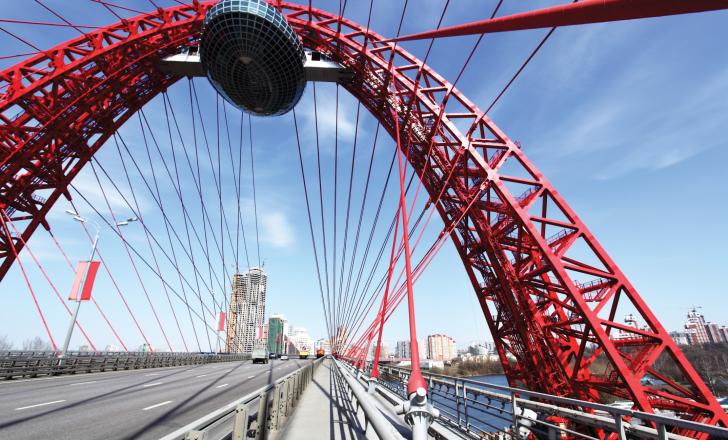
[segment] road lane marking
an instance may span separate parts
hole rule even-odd
[[[145,374],[146,377],[152,376],[156,376],[159,374],[157,373],[148,373],[150,374]]]
[[[163,383],[161,382],[155,382],[157,383],[153,383],[142,385],[142,387],[149,387],[159,385]]]
[[[68,385],[70,386],[83,385],[97,383],[97,381],[89,381],[87,382],[74,383]]]
[[[206,377],[207,375],[205,374],[200,375],[196,376],[196,378]]]
[[[228,386],[227,382],[226,384],[222,384],[218,386],[215,387],[217,388],[222,388]]]
[[[170,401],[167,401],[163,402],[153,405],[144,408],[141,410],[145,411],[159,407],[172,403],[171,399]]]
[[[256,376],[254,375],[250,376],[249,375],[248,379],[254,378]]]
[[[21,410],[33,408],[43,406],[59,403],[67,401],[65,400],[58,400],[56,401],[47,402],[33,405],[32,405],[21,407],[15,409],[16,411]]]

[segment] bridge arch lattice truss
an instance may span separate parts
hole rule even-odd
[[[442,192],[437,208],[464,263],[511,384],[556,394],[599,401],[603,393],[634,401],[640,410],[669,409],[697,421],[727,425],[728,419],[713,396],[631,284],[565,201],[511,140],[471,102],[444,79],[402,48],[383,42],[384,38],[360,25],[318,9],[283,2],[282,11],[307,47],[326,54],[355,72],[354,79],[344,86],[395,136],[398,117],[404,147],[417,174],[424,170],[423,184],[434,200]],[[205,12],[214,2],[194,2],[190,5],[162,9],[97,30],[35,56],[0,73],[0,208],[21,227],[23,237],[0,235],[0,280],[15,261],[11,245],[18,250],[39,226],[49,228],[44,216],[61,196],[70,197],[67,186],[101,146],[141,107],[181,78],[159,72],[156,61],[198,41]],[[618,305],[629,302],[646,326],[640,330],[617,322]],[[674,363],[684,376],[675,381],[655,369],[659,359]],[[649,375],[665,383],[659,389],[642,380]]]

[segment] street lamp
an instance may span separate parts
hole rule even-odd
[[[92,246],[91,254],[88,260],[89,262],[80,284],[81,288],[85,285],[91,265],[90,265],[96,252],[98,243],[100,236],[100,228],[98,224],[83,217],[73,210],[66,210],[66,214],[70,215],[74,220],[83,223],[92,223],[96,231]],[[76,302],[76,306],[70,323],[67,331],[59,361],[59,366],[62,366],[67,353],[70,342],[77,320],[80,308],[82,302],[81,295],[77,295]],[[125,226],[134,221],[137,221],[137,218],[128,218],[127,220],[116,223],[117,227]]]
[[[81,300],[80,295],[77,295],[76,304],[72,318],[68,328],[62,349],[59,362],[59,366],[63,366],[63,361],[67,354],[68,348],[81,306]],[[100,228],[94,221],[94,226],[96,230],[95,237],[93,241],[91,254],[89,258],[89,263],[92,261],[96,251],[100,233]],[[66,214],[70,215],[75,220],[81,223],[87,223],[88,220],[79,215],[76,211],[70,210],[66,210]],[[90,263],[84,274],[81,284],[80,285],[82,289],[85,284],[90,266]]]

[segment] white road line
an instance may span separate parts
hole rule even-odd
[[[69,386],[83,385],[96,383],[98,381],[89,381],[85,382],[75,383],[69,384]]]
[[[21,410],[37,407],[49,405],[64,402],[67,400],[56,400],[58,401],[54,401],[43,403],[32,405],[21,407],[15,409],[16,411]]]
[[[157,373],[151,373],[149,374],[145,374],[146,377],[152,376],[156,376],[159,374]]]
[[[200,375],[196,376],[196,378],[206,377],[207,375],[205,374]]]
[[[222,384],[216,387],[217,388],[222,388],[228,386],[227,382],[226,384]]]
[[[249,375],[248,379],[254,378],[256,376],[254,375],[250,376]]]
[[[157,382],[155,383],[145,384],[141,386],[143,387],[149,387],[159,385],[163,383],[161,382]]]
[[[172,401],[166,401],[157,404],[146,407],[142,409],[144,411],[152,409],[166,405],[170,403],[172,403]]]

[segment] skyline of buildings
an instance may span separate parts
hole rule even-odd
[[[678,345],[701,345],[711,343],[715,343],[728,342],[728,326],[706,321],[704,315],[698,312],[697,307],[693,307],[688,313],[686,322],[683,331],[676,331],[670,332],[670,335]]]
[[[259,341],[263,340],[264,334],[265,303],[267,283],[267,275],[262,268],[254,267],[242,274],[236,273],[233,277],[227,326],[226,343],[226,352],[233,353],[250,353]]]
[[[319,348],[324,348],[327,353],[331,352],[332,342],[337,340],[344,341],[349,331],[343,327],[337,328],[337,335],[330,340],[326,338],[313,339],[305,327],[292,327],[283,314],[274,314],[269,317],[268,322],[252,326],[253,339],[266,345],[269,352],[292,353],[298,349],[313,352]],[[451,360],[457,357],[465,359],[483,359],[497,355],[494,342],[488,341],[481,343],[473,342],[466,348],[458,352],[455,338],[440,333],[427,336],[426,340],[418,339],[421,360],[429,359],[438,360]],[[728,343],[728,326],[706,320],[704,315],[697,311],[701,307],[693,307],[688,311],[683,329],[668,332],[678,345],[699,345],[711,343]],[[400,359],[410,358],[409,340],[400,340],[391,345],[387,341],[383,341],[382,356],[394,357]],[[455,356],[447,347],[447,357],[442,350],[442,341],[434,342],[435,346],[431,347],[430,342],[433,337],[449,337],[454,347]],[[627,314],[623,320],[626,325],[638,329],[642,329],[646,327],[640,324],[634,314]],[[624,339],[633,337],[634,333],[624,330],[620,330],[611,336],[616,339]],[[230,329],[241,323],[232,323],[233,319],[228,319],[227,325],[228,331],[227,343],[234,339],[230,334]],[[114,344],[108,344],[103,351],[108,352],[123,351],[120,347]],[[78,346],[79,351],[93,351],[86,343]],[[265,291],[261,297],[263,301],[259,314],[265,314]],[[155,352],[164,352],[169,351],[162,347],[155,346],[151,349]],[[142,343],[138,351],[149,351],[149,347]],[[230,310],[234,308],[234,301],[231,297]],[[267,275],[261,270],[264,277],[267,286]],[[373,345],[368,356],[373,357]],[[246,274],[236,274],[235,277],[242,277]],[[437,359],[433,359],[431,353],[435,353]]]

